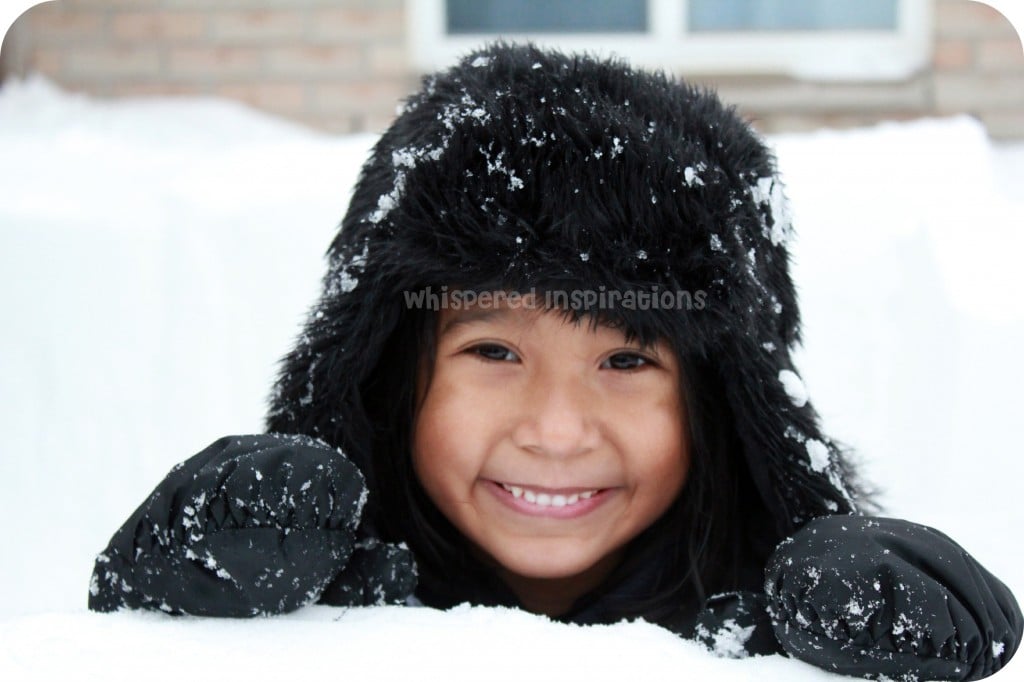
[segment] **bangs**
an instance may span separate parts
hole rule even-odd
[[[558,311],[565,319],[577,324],[585,322],[592,331],[600,326],[622,332],[627,342],[636,343],[644,348],[651,348],[659,342],[665,342],[678,354],[682,354],[683,349],[676,347],[675,339],[680,338],[673,333],[678,322],[672,318],[676,315],[670,310],[632,309],[620,306],[601,306],[601,294],[604,294],[605,300],[623,292],[615,291],[598,293],[597,303],[592,305],[586,300],[580,305],[576,305],[570,300],[568,305],[551,305],[546,310]]]
[[[424,286],[416,299],[429,314],[425,316],[435,321],[441,310],[496,309],[502,308],[531,310],[558,313],[564,320],[577,325],[585,323],[592,332],[601,326],[622,333],[627,342],[650,348],[660,342],[667,342],[680,357],[698,349],[694,344],[679,348],[679,340],[699,339],[695,316],[707,314],[708,301],[706,291],[676,291],[656,286],[626,288],[586,285],[561,279],[556,281],[535,279],[511,282],[504,278],[478,283],[459,282]]]

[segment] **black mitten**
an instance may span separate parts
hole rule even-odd
[[[1021,611],[1010,590],[947,536],[928,527],[897,519],[844,516],[819,517],[777,547],[766,568],[766,591],[777,637],[787,653],[819,667],[842,674],[904,680],[974,680],[996,673],[1010,660],[1022,637]]]
[[[238,617],[287,612],[317,600],[331,582],[345,574],[357,542],[364,545],[372,541],[358,538],[361,513],[367,492],[362,474],[345,456],[309,437],[268,434],[224,437],[190,459],[176,466],[118,531],[97,558],[90,588],[89,609],[108,612],[122,607],[159,609],[171,613]],[[387,573],[378,575],[359,564],[359,577],[383,586],[387,598],[402,599],[415,583],[415,571],[409,551],[380,543],[396,555]]]
[[[694,631],[695,639],[716,655],[729,658],[744,658],[754,655],[768,655],[781,653],[781,648],[774,634],[771,620],[767,610],[767,600],[765,594],[746,591],[717,594],[708,599],[702,611],[698,614]]]
[[[386,543],[372,537],[366,537],[357,541],[352,555],[346,567],[325,589],[320,599],[321,603],[338,606],[378,605],[401,602],[414,592],[416,585],[416,575],[411,553],[405,546]]]

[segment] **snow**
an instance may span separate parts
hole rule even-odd
[[[300,670],[303,677],[330,679],[353,678],[352,672],[363,671],[356,679],[391,680],[479,680],[484,669],[487,680],[558,679],[662,679],[667,671],[685,671],[687,679],[715,680],[780,678],[797,682],[835,678],[809,666],[779,657],[733,661],[710,656],[694,642],[687,642],[658,627],[640,622],[586,628],[557,624],[525,612],[499,608],[458,607],[447,613],[424,608],[390,607],[347,609],[313,606],[285,616],[247,620],[200,619],[131,612],[108,616],[76,612],[34,615],[0,623],[0,670],[9,671],[8,679],[58,679],[66,677],[69,661],[76,661],[73,679],[144,679],[153,680],[208,679],[272,680],[293,679]]]
[[[618,137],[613,137],[612,144],[611,155],[611,159],[616,157],[623,152],[624,148],[622,145],[622,140]]]
[[[754,624],[743,628],[733,619],[727,619],[718,630],[711,634],[712,642],[710,648],[717,655],[729,658],[743,657],[746,650],[746,644],[752,635],[755,628]],[[702,633],[703,626],[697,626],[698,635],[703,638],[708,634],[705,628]]]
[[[702,186],[705,184],[698,174],[698,170],[691,166],[684,167],[684,183],[690,187]],[[703,168],[698,167],[699,170],[703,170]]]
[[[810,468],[816,472],[823,472],[828,469],[830,462],[830,452],[827,446],[819,440],[813,439],[808,439],[805,444],[806,450],[808,454]]]
[[[37,80],[4,84],[0,100],[0,432],[4,433],[0,496],[6,562],[0,563],[0,673],[5,679],[181,677],[190,673],[266,679],[302,672],[378,676],[383,660],[390,678],[443,674],[450,680],[544,675],[609,680],[631,677],[726,679],[824,680],[833,676],[786,658],[723,660],[644,622],[581,629],[512,610],[461,607],[445,613],[423,608],[307,609],[283,617],[232,622],[136,613],[101,615],[85,611],[92,562],[117,527],[173,465],[224,434],[259,431],[277,360],[290,346],[319,290],[324,252],[345,209],[349,191],[374,136],[329,137],[217,100],[163,99],[110,102],[69,95]],[[1004,529],[1024,527],[1024,508],[1015,503],[1024,475],[1016,431],[1024,382],[1024,276],[1019,261],[1024,249],[1024,144],[993,147],[973,119],[956,118],[884,125],[869,129],[773,137],[795,228],[788,242],[801,295],[805,345],[795,356],[800,381],[831,437],[860,453],[868,479],[881,485],[888,514],[936,526],[957,540],[1024,597],[1024,549]],[[828,467],[828,445],[806,441],[810,465]],[[1014,661],[997,679],[1024,678],[1024,664]],[[765,184],[760,192],[778,206],[782,195]],[[792,380],[780,376],[788,395],[798,400]],[[395,167],[405,168],[417,158],[401,156]]]
[[[785,392],[792,402],[795,407],[802,407],[807,403],[808,399],[806,388],[798,375],[794,372],[788,369],[784,369],[779,372],[779,380],[783,386]]]
[[[772,245],[784,244],[788,241],[791,228],[791,212],[781,184],[774,177],[761,177],[750,189],[754,201],[759,204],[767,204],[773,217],[773,223],[769,232],[768,224],[762,223],[763,230],[766,237],[770,238]]]

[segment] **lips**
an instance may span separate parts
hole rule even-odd
[[[614,490],[610,488],[594,488],[578,487],[552,488],[530,485],[506,483],[494,481],[486,481],[487,487],[504,505],[525,515],[561,519],[570,519],[584,516],[603,505]]]

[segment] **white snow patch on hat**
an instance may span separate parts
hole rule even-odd
[[[830,463],[830,452],[828,447],[822,441],[815,439],[808,439],[805,445],[810,462],[810,468],[816,472],[824,472],[828,467]]]
[[[773,223],[769,232],[766,222],[763,226],[765,236],[771,240],[772,245],[776,246],[787,242],[792,229],[792,216],[790,206],[783,192],[782,186],[777,178],[771,176],[759,178],[756,185],[752,185],[750,189],[754,201],[759,204],[768,203]]]
[[[808,397],[806,388],[800,377],[794,372],[788,369],[784,369],[779,372],[778,378],[794,406],[798,407],[803,407],[808,401]]]
[[[353,256],[351,260],[343,267],[338,277],[338,285],[342,293],[348,293],[355,289],[358,284],[359,280],[357,276],[351,272],[351,268],[361,268],[365,265],[368,255],[368,242],[365,243],[361,253]]]
[[[684,170],[684,180],[687,186],[692,187],[706,185],[699,174],[699,173],[707,168],[703,163],[699,163],[696,168],[688,165]]]

